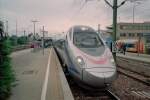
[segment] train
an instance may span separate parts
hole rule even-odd
[[[123,40],[118,40],[117,43],[119,49],[121,50],[123,45],[126,45],[126,50],[127,52],[140,53],[144,53],[145,51],[144,43],[143,42],[136,39],[123,39],[125,40],[121,39]]]
[[[68,71],[70,76],[72,76],[76,83],[81,86],[87,89],[90,89],[103,90],[109,87],[112,83],[117,77],[116,64],[113,57],[111,52],[109,48],[104,41],[98,34],[94,29],[89,26],[79,25],[78,25],[70,28],[63,38],[56,40],[55,39],[54,47],[59,56],[62,61],[63,65],[66,65],[67,71]]]

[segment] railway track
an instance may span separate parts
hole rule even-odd
[[[141,61],[138,61],[133,59],[129,59],[121,57],[117,57],[117,66],[118,66],[126,70],[128,70],[143,76],[146,77],[150,77],[149,70],[150,72],[150,67],[149,69],[150,63]]]
[[[137,74],[145,77],[145,78],[149,78],[149,76],[144,74],[142,73],[144,72],[139,72],[132,70],[128,68],[122,67],[118,65],[116,66],[120,68],[121,68],[121,69],[129,71]]]
[[[118,66],[117,70],[119,73],[124,75],[137,81],[144,84],[145,85],[150,86],[150,77],[148,77],[142,74],[135,71],[133,71],[129,69],[123,68],[119,66]]]
[[[66,76],[72,92],[74,96],[75,100],[120,100],[118,96],[113,93],[113,92],[109,90],[101,91],[93,91],[87,90],[83,88],[82,88],[75,83],[73,79],[69,76]]]

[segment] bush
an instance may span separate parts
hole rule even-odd
[[[15,35],[14,35],[9,38],[11,43],[11,46],[16,46],[17,45],[17,41],[18,37]]]
[[[27,36],[22,36],[18,37],[15,35],[14,35],[10,37],[10,41],[12,46],[23,45],[28,43],[29,41]]]
[[[5,100],[5,98],[9,96],[11,88],[12,82],[14,82],[14,75],[12,69],[11,62],[11,58],[9,56],[11,52],[11,50],[10,41],[6,38],[4,38],[0,40],[0,100]]]
[[[27,42],[27,37],[23,36],[22,36],[18,38],[17,43],[20,45],[26,44]]]

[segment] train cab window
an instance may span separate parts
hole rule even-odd
[[[86,33],[83,32],[79,33],[74,33],[73,39],[73,43],[78,47],[85,48],[91,48],[89,47],[95,48],[99,47],[103,45],[103,43],[97,33],[91,32],[93,33]]]

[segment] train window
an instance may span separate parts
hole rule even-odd
[[[136,35],[133,33],[132,32],[131,37],[134,37]]]
[[[126,33],[120,33],[120,36],[125,37],[126,35]]]
[[[87,33],[84,32],[80,33],[74,33],[73,39],[73,43],[77,46],[82,48],[87,47],[88,48],[93,47],[97,48],[95,47],[99,47],[103,45],[103,43],[97,33],[91,32],[93,33]]]
[[[146,43],[150,43],[150,38],[146,38]]]
[[[133,36],[132,35],[132,33],[129,33],[129,37]]]
[[[137,33],[138,38],[139,37],[142,37],[144,35],[141,33]]]
[[[140,36],[140,33],[137,33],[137,36]]]
[[[127,44],[126,46],[127,48],[131,48],[135,47],[135,44]]]

